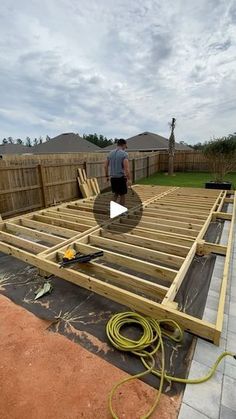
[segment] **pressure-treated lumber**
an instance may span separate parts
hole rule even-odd
[[[196,221],[194,220],[199,220],[199,222],[200,222],[205,219],[205,216],[198,213],[194,214],[190,214],[189,212],[181,211],[182,212],[177,212],[174,208],[170,209],[156,208],[150,206],[149,208],[144,209],[143,214],[149,216],[153,217],[166,216],[170,216],[172,220],[173,219],[172,217],[184,218]]]
[[[94,195],[96,195],[100,193],[100,190],[97,179],[95,178],[87,178],[87,175],[84,169],[78,168],[78,179],[77,177],[78,182],[82,195],[84,198],[88,198]]]
[[[224,268],[222,281],[221,286],[220,295],[217,314],[216,327],[214,339],[214,343],[218,345],[219,345],[221,332],[222,331],[224,316],[224,310],[225,300],[227,288],[228,279],[230,266],[230,260],[232,252],[233,244],[233,237],[236,219],[236,194],[235,192],[234,197],[233,210],[231,223],[226,254]]]
[[[132,244],[142,247],[144,246],[149,249],[157,250],[161,251],[175,255],[185,257],[187,253],[189,248],[186,246],[180,245],[176,245],[171,242],[171,238],[167,241],[155,240],[150,238],[146,238],[145,235],[138,235],[128,233],[124,234],[115,234],[108,231],[110,230],[101,230],[100,234],[103,237],[121,242]],[[140,240],[140,236],[142,237]]]
[[[187,235],[189,235],[193,237],[197,236],[199,230],[195,230],[189,227],[189,228],[176,227],[171,225],[169,225],[166,223],[159,223],[157,222],[153,223],[141,220],[139,223],[140,228],[141,227],[148,228],[154,230],[170,232],[178,234]],[[135,220],[128,218],[121,218],[121,223],[127,224],[131,226],[137,225],[136,224]]]
[[[146,237],[147,234],[149,238],[155,240],[160,240],[164,242],[170,242],[176,245],[185,246],[191,246],[194,240],[194,238],[173,233],[169,233],[161,231],[154,231],[151,229],[138,226],[134,228],[128,233],[132,235],[134,234],[140,237]],[[115,223],[110,226],[106,227],[111,231],[112,231],[120,233],[127,230],[126,227],[117,221]]]
[[[20,221],[21,225],[24,226],[41,231],[52,234],[53,235],[58,235],[66,238],[73,237],[74,237],[74,231],[58,226],[50,225],[46,223],[37,221],[33,219],[23,218],[21,218]]]
[[[113,253],[108,251],[104,251],[104,256],[102,257],[102,261],[106,262],[106,265],[93,262],[86,264],[80,265],[80,271],[92,276],[96,275],[97,278],[108,281],[112,283],[118,284],[123,287],[129,286],[132,289],[138,290],[143,293],[148,293],[152,298],[159,295],[164,296],[169,288],[165,286],[160,285],[135,276],[130,273],[125,273],[119,270],[114,269],[107,265],[112,263],[116,265],[120,264],[124,267],[130,268],[129,258],[121,255],[116,257]],[[92,253],[97,251],[96,247],[82,243],[76,243],[75,247],[77,251],[83,252],[83,254],[87,254]],[[64,252],[59,251],[57,254],[60,260],[62,259]],[[140,262],[141,261],[137,260],[136,270],[140,268]],[[153,267],[153,271],[156,269]]]
[[[193,244],[183,264],[171,286],[162,302],[163,305],[167,304],[171,301],[174,301],[174,299],[183,281],[186,274],[195,255],[197,251],[197,247],[198,243],[203,237],[209,226],[212,219],[212,215],[216,208],[223,198],[223,192],[221,192],[217,197],[211,210],[209,215],[206,220],[201,230],[198,235],[197,234],[196,240]]]
[[[83,197],[87,198],[91,196],[91,192],[89,187],[87,183],[88,182],[82,182],[82,183],[80,182],[79,184],[81,192]]]
[[[119,252],[139,258],[154,262],[162,262],[168,265],[173,267],[178,268],[183,264],[184,258],[166,253],[146,248],[145,249],[133,244],[132,246],[128,243],[124,243],[123,241],[119,242],[115,240],[110,239],[94,235],[91,235],[89,240],[92,245],[97,245],[100,247],[105,248]]]
[[[214,219],[230,220],[231,220],[232,216],[232,214],[231,213],[217,212],[213,212]]]
[[[197,231],[201,229],[201,224],[196,224],[192,222],[187,222],[182,219],[182,221],[177,220],[173,216],[173,219],[168,218],[167,219],[165,215],[161,217],[154,217],[142,215],[142,221],[149,223],[157,223],[164,222],[162,223],[168,226],[173,226],[181,228],[189,229],[193,229]],[[136,220],[140,217],[137,215],[131,215],[130,214],[129,219],[134,220]]]
[[[62,278],[68,281],[81,286],[100,295],[111,299],[116,302],[124,304],[133,309],[150,316],[161,319],[171,318],[179,323],[184,329],[204,338],[211,340],[214,340],[215,326],[208,322],[200,320],[194,317],[178,311],[169,307],[167,308],[160,304],[116,286],[104,282],[69,268],[65,269],[60,269],[58,264],[45,259],[40,259],[36,256],[17,248],[18,247],[10,246],[0,241],[0,251],[13,256],[28,263]]]
[[[64,242],[64,239],[61,237],[46,233],[28,228],[24,226],[19,225],[8,222],[7,221],[4,225],[6,230],[6,232],[11,233],[20,234],[23,236],[28,237],[32,237],[33,239],[43,241],[55,245],[53,244],[58,244]]]
[[[41,214],[53,218],[51,219],[56,218],[63,220],[72,222],[79,223],[85,226],[92,226],[96,225],[96,224],[95,220],[91,219],[89,216],[85,217],[73,215],[70,214],[70,215],[63,213],[65,212],[53,211],[46,211]]]
[[[215,243],[211,243],[203,241],[202,250],[202,255],[205,255],[211,253],[219,255],[225,256],[227,251],[227,246],[216,244]],[[199,243],[201,242],[198,242],[198,246],[199,248]],[[197,253],[199,253],[198,250],[197,248]]]
[[[145,262],[136,258],[127,256],[122,254],[118,254],[105,249],[103,251],[104,255],[102,259],[107,262],[117,265],[118,267],[127,268],[131,270],[136,272],[143,273],[157,279],[161,279],[167,282],[171,283],[176,273],[176,271],[172,269],[163,269],[159,265],[149,262]],[[97,247],[83,243],[87,239],[83,238],[75,243],[75,249],[81,251],[85,251],[89,248],[94,250],[92,251],[97,251]]]
[[[28,251],[35,253],[39,253],[46,249],[47,249],[47,247],[43,245],[34,242],[30,242],[26,239],[15,236],[12,236],[11,234],[1,231],[0,232],[0,241],[4,241],[4,243],[9,243],[7,244],[12,245],[19,246],[19,248],[22,248]]]

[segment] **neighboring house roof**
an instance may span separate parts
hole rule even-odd
[[[129,150],[144,151],[153,150],[164,150],[168,149],[168,139],[157,134],[149,132],[145,132],[132,137],[131,137],[127,139],[128,147]],[[190,148],[182,144],[180,144],[176,142],[175,145],[176,150],[189,150]],[[116,143],[105,148],[104,150],[112,150],[116,147]]]
[[[13,144],[7,143],[9,144],[4,144],[0,145],[0,155],[7,154],[19,154],[32,153],[32,147],[28,147],[20,144]]]
[[[33,147],[33,153],[36,154],[59,153],[87,152],[92,152],[96,151],[101,150],[98,146],[84,139],[77,134],[73,133],[64,133],[53,138],[46,142],[44,142]]]

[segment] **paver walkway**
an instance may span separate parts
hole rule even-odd
[[[217,372],[212,379],[203,384],[195,385],[187,385],[185,390],[179,415],[179,419],[236,419],[236,362],[233,358],[227,357],[218,367]],[[196,347],[189,375],[192,379],[206,374],[216,359],[225,349],[236,353],[236,227],[235,225],[233,250],[231,257],[230,274],[226,299],[224,319],[224,327],[219,348],[199,338]],[[216,262],[211,282],[203,318],[210,321],[214,321],[216,317],[219,291],[220,287],[220,279],[222,277],[224,258],[220,256],[217,256]],[[226,243],[229,230],[229,223],[226,221],[221,239],[221,245]],[[227,211],[230,212],[230,207]]]

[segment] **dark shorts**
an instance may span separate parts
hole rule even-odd
[[[123,195],[127,194],[127,180],[125,177],[113,178],[115,177],[111,178],[111,184],[112,192],[115,194],[119,195]]]

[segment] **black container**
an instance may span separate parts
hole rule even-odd
[[[209,181],[211,182],[206,182],[205,184],[205,188],[210,189],[217,189],[226,190],[230,190],[232,186],[232,183],[225,181],[227,182],[219,182]]]

